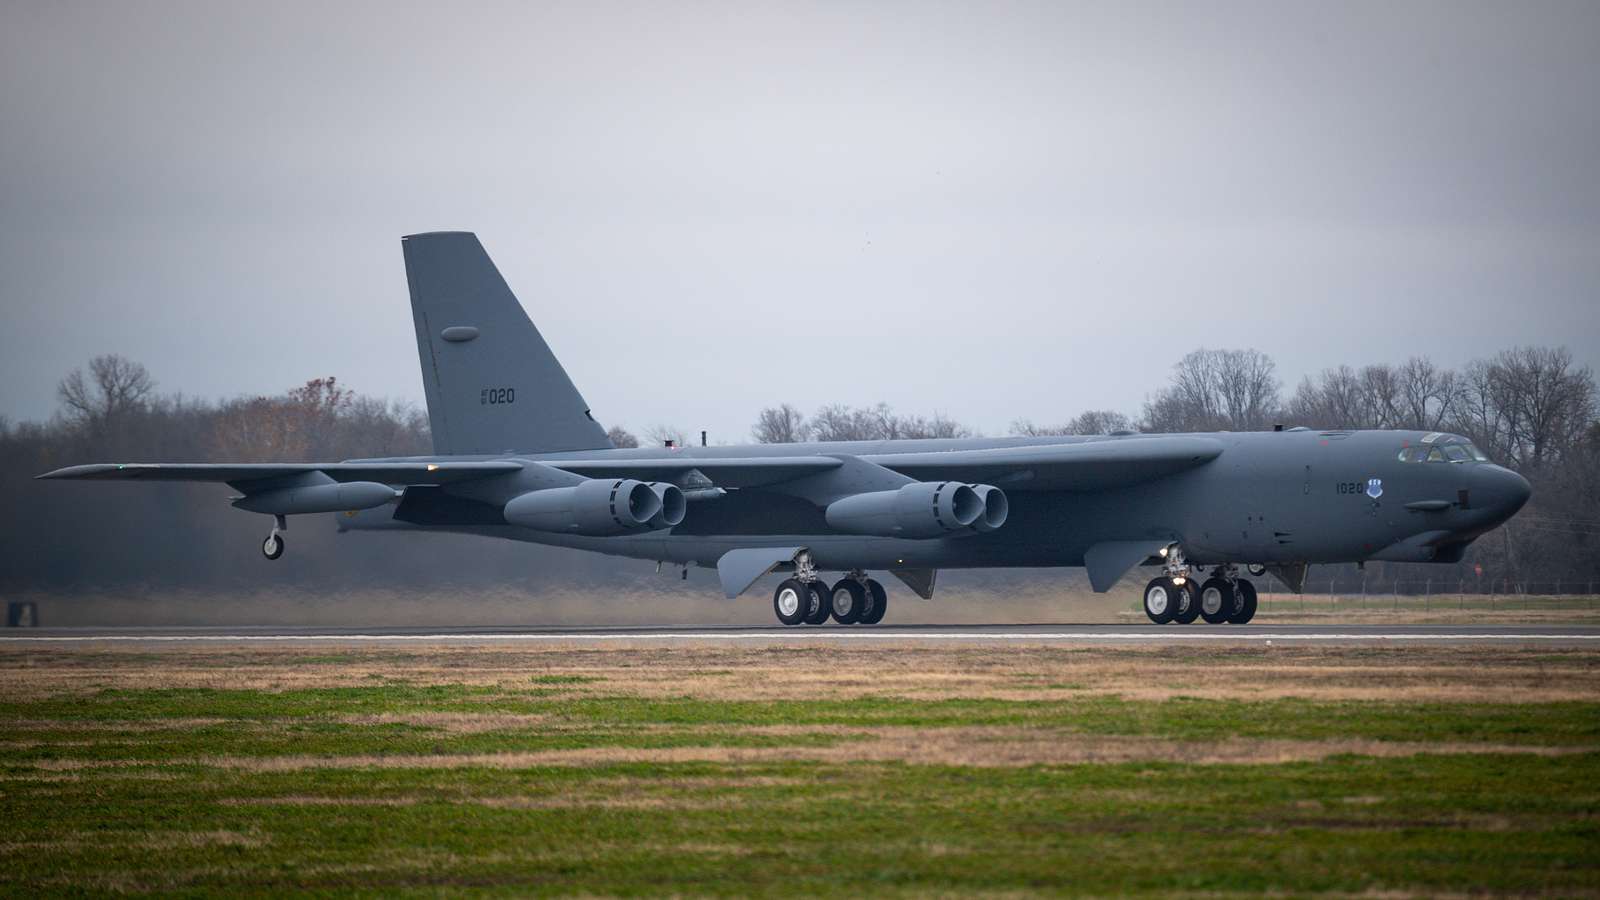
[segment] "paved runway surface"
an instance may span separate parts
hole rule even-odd
[[[942,625],[847,627],[651,626],[566,628],[484,627],[218,627],[6,629],[0,632],[0,643],[126,643],[247,642],[497,643],[512,642],[571,643],[626,642],[763,642],[786,643],[843,641],[908,644],[942,642],[1107,643],[1169,644],[1196,642],[1369,643],[1409,644],[1451,642],[1592,645],[1600,641],[1600,626],[1277,625],[1207,626],[1020,624],[1016,625]]]

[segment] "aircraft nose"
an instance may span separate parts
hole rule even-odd
[[[1531,485],[1524,477],[1517,473],[1496,465],[1479,466],[1473,480],[1472,499],[1475,506],[1492,511],[1499,522],[1508,519],[1521,509],[1531,496]]]

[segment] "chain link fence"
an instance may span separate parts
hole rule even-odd
[[[1600,610],[1599,581],[1524,581],[1482,578],[1368,579],[1357,589],[1332,579],[1319,583],[1315,578],[1307,580],[1303,594],[1290,593],[1269,579],[1256,580],[1262,609],[1272,611],[1427,610]]]

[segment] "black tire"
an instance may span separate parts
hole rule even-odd
[[[1147,585],[1143,597],[1144,610],[1153,623],[1163,625],[1171,622],[1176,605],[1176,593],[1178,589],[1169,578],[1162,576],[1151,580]]]
[[[842,579],[833,586],[830,596],[830,612],[835,621],[842,625],[856,624],[867,608],[867,592],[865,587],[854,579]]]
[[[815,626],[825,624],[828,620],[830,612],[829,598],[830,592],[826,584],[820,581],[809,582],[811,601],[803,618],[804,624]]]
[[[869,625],[875,625],[881,622],[886,612],[886,591],[880,583],[872,579],[867,579],[865,585],[869,605],[867,613],[858,620],[858,624]]]
[[[1200,615],[1207,624],[1226,624],[1235,603],[1235,591],[1233,585],[1219,577],[1212,577],[1201,585],[1199,591],[1199,601]]]
[[[1233,607],[1233,612],[1228,618],[1228,623],[1241,625],[1249,623],[1253,618],[1257,610],[1257,593],[1252,582],[1240,580],[1236,582],[1236,601]]]
[[[786,626],[795,626],[802,622],[809,607],[810,595],[808,586],[796,579],[788,579],[779,584],[774,594],[774,611],[779,621]]]
[[[1192,624],[1200,615],[1200,603],[1199,592],[1195,581],[1191,578],[1185,578],[1182,584],[1178,585],[1179,595],[1179,608],[1173,613],[1173,623],[1184,625]]]
[[[282,535],[275,533],[263,541],[262,552],[265,558],[269,560],[277,560],[282,556],[286,548],[286,543]]]

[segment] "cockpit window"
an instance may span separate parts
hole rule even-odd
[[[1442,436],[1430,434],[1422,446],[1410,447],[1401,449],[1397,457],[1401,462],[1442,462],[1465,463],[1470,461],[1485,462],[1489,459],[1482,451],[1469,441],[1457,436]]]

